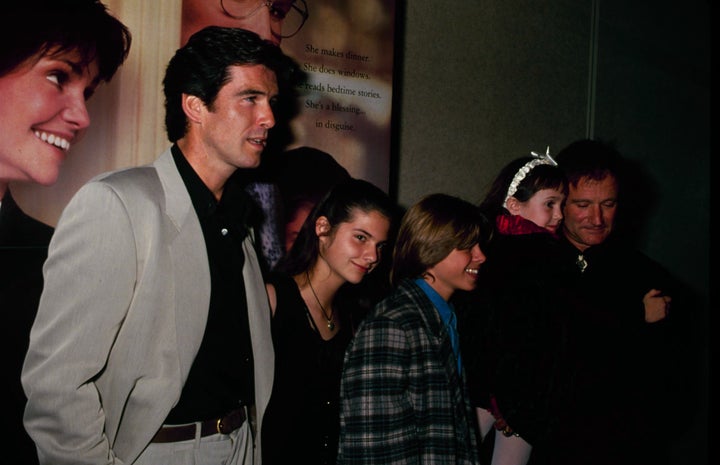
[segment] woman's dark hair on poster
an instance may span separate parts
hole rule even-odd
[[[98,81],[109,81],[128,56],[131,43],[131,35],[127,27],[109,13],[105,5],[97,0],[74,0],[56,1],[46,0],[18,1],[14,0],[3,6],[3,25],[0,29],[0,43],[4,44],[0,51],[0,77],[10,73],[28,61],[36,61],[43,57],[77,51],[82,59],[82,65],[87,66],[95,60],[99,70]]]

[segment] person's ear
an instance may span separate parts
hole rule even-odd
[[[199,97],[192,95],[183,93],[181,96],[182,106],[184,112],[189,121],[194,122],[201,122],[203,113],[207,109],[204,103]]]
[[[506,203],[506,207],[509,212],[513,215],[519,215],[520,211],[521,203],[513,196],[512,196],[507,199]]]
[[[331,227],[327,217],[321,216],[317,218],[315,225],[315,232],[318,237],[326,236],[329,234]]]

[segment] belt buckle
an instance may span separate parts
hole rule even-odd
[[[217,433],[222,434],[226,434],[224,433],[223,433],[222,429],[224,425],[223,424],[223,418],[219,418],[217,421],[216,426]]]

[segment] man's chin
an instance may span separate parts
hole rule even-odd
[[[256,155],[258,156],[252,157],[247,157],[243,160],[242,165],[237,168],[241,169],[255,169],[259,167],[261,163],[261,155],[260,153]]]
[[[594,246],[602,244],[606,239],[607,235],[602,234],[604,235],[593,235],[585,237],[583,237],[583,242],[589,246]]]

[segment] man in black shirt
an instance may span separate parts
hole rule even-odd
[[[172,58],[165,74],[166,126],[172,146],[151,165],[106,174],[88,183],[76,194],[63,213],[49,251],[44,288],[23,371],[23,385],[28,396],[24,425],[37,445],[41,463],[63,464],[98,463],[210,463],[249,464],[258,462],[260,425],[271,390],[274,366],[267,298],[254,244],[252,204],[232,178],[236,170],[257,167],[274,121],[273,104],[294,89],[297,66],[276,46],[243,29],[210,27],[197,32]]]
[[[678,282],[655,262],[628,245],[617,231],[616,218],[626,180],[623,176],[625,163],[612,147],[597,140],[583,140],[570,144],[555,157],[567,176],[569,190],[564,207],[563,234],[565,261],[572,272],[568,278],[573,301],[569,324],[571,345],[570,356],[574,360],[572,395],[560,422],[562,430],[552,453],[558,456],[549,462],[555,464],[660,464],[669,457],[667,446],[672,434],[680,430],[682,410],[676,406],[683,401],[679,383],[683,377],[680,371],[682,356],[681,326],[683,294]]]

